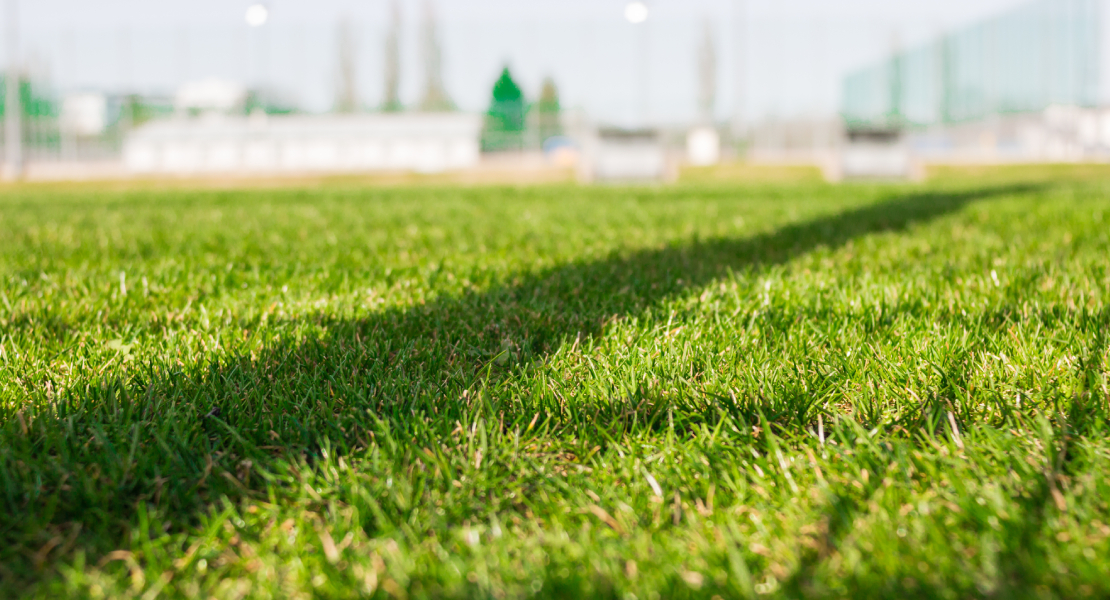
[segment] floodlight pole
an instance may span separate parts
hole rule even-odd
[[[648,28],[650,22],[647,20],[634,26],[639,30],[637,57],[639,108],[641,126],[646,128],[650,126],[651,117],[650,112],[650,44]]]
[[[267,85],[269,65],[269,36],[267,31],[268,9],[265,3],[253,4],[248,10],[247,50],[247,66],[246,85],[249,87],[254,86],[259,92]],[[262,7],[263,16],[259,22],[252,22],[250,18],[251,11],[256,7]]]
[[[734,112],[731,125],[733,142],[738,142],[744,136],[744,119],[746,84],[746,47],[747,41],[746,0],[734,0],[734,40],[733,44],[734,56]]]
[[[265,94],[264,90],[269,84],[269,73],[270,69],[269,60],[270,41],[269,28],[266,23],[258,28],[259,30],[258,43],[260,46],[259,50],[258,81],[258,93]]]
[[[8,67],[6,75],[5,120],[5,160],[6,164],[5,175],[7,179],[17,179],[21,177],[23,168],[22,151],[20,89],[17,0],[7,0],[7,9]]]

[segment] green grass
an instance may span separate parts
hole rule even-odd
[[[654,189],[552,187],[367,189],[348,182],[297,189],[201,190],[98,186],[8,187],[0,197],[0,596],[137,598],[748,597],[1106,597],[1110,592],[1110,449],[1107,433],[1110,373],[1110,189],[1105,168],[953,174],[917,186],[707,181]]]

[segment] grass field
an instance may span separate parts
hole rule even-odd
[[[150,184],[10,187],[0,190],[0,596],[122,598],[588,597],[653,599],[677,597],[1107,597],[1110,593],[1110,355],[1110,168],[1060,168],[944,172],[925,185],[829,185],[808,181],[732,182],[712,176],[663,188],[359,186],[356,181],[273,189],[191,189]]]

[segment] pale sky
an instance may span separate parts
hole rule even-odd
[[[243,19],[251,0],[19,0],[21,47],[25,59],[60,92],[91,89],[170,92],[183,81],[215,76],[278,88],[312,111],[329,109],[337,84],[335,32],[341,19],[348,19],[357,40],[357,70],[362,103],[371,107],[380,102],[387,0],[274,0],[267,2],[271,18],[265,27],[250,30]],[[580,107],[597,120],[619,124],[674,123],[691,120],[696,113],[696,50],[709,24],[718,53],[717,116],[728,119],[736,105],[737,0],[649,0],[650,17],[644,26],[623,21],[624,0],[433,0],[439,18],[447,89],[462,110],[484,111],[490,86],[503,65],[509,65],[527,93],[534,96],[543,77],[552,76],[560,87],[564,105]],[[1016,0],[746,0],[744,103],[747,119],[832,114],[839,108],[840,78],[851,69],[879,59],[896,45],[911,45],[1021,3]],[[403,0],[402,99],[414,103],[420,95],[422,74],[416,33],[424,0]]]

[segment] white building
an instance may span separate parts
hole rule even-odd
[[[80,136],[95,136],[103,134],[107,127],[107,97],[101,93],[88,92],[70,94],[65,96],[62,101],[59,122],[60,128],[65,134]]]
[[[253,115],[249,117],[212,115],[199,118],[179,118],[149,123],[131,133],[124,144],[124,163],[128,170],[137,174],[255,173],[393,171],[439,172],[473,167],[479,163],[481,116],[453,113],[402,113],[392,114],[312,116],[308,115],[282,116]]]
[[[998,116],[978,121],[929,128],[911,133],[908,139],[915,154],[925,161],[940,162],[971,162],[978,163],[1104,161],[1110,159],[1110,109],[1054,105],[1042,111]]]
[[[174,110],[179,114],[203,114],[216,113],[225,114],[237,112],[241,112],[245,105],[248,94],[246,89],[243,85],[233,81],[210,78],[186,83],[179,87],[174,97]]]

